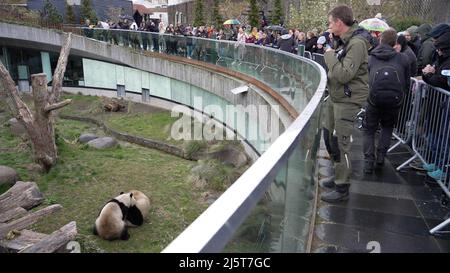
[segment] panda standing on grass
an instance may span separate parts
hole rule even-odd
[[[98,235],[102,238],[108,240],[113,240],[117,239],[126,240],[130,239],[127,227],[134,227],[142,225],[145,219],[147,218],[150,207],[150,202],[148,197],[140,191],[134,190],[126,193],[122,193],[110,201],[104,206],[95,222],[94,230],[93,231],[94,235]]]

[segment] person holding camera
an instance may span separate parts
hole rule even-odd
[[[350,183],[350,176],[352,171],[350,153],[352,138],[352,133],[356,119],[358,113],[366,101],[369,92],[368,85],[368,50],[371,46],[368,39],[358,25],[354,20],[352,9],[345,5],[334,7],[328,14],[329,27],[332,33],[340,38],[343,46],[339,50],[328,48],[324,55],[325,61],[328,68],[328,89],[330,95],[326,102],[327,115],[326,122],[326,127],[330,135],[328,139],[332,139],[333,133],[337,137],[338,143],[339,157],[333,157],[335,173],[334,177],[320,184],[324,188],[334,189],[321,195],[321,200],[331,203],[340,202],[348,199]]]

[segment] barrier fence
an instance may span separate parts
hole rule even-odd
[[[397,141],[387,152],[391,152],[397,147],[402,144],[408,145],[413,153],[413,156],[395,169],[399,171],[416,159],[420,159],[427,174],[439,184],[446,196],[450,198],[450,92],[442,89],[431,86],[420,80],[411,77],[411,84],[409,92],[405,95],[405,99],[401,109],[399,115],[393,135]],[[318,63],[327,70],[324,60],[323,55],[314,53],[305,55]],[[450,223],[450,218],[430,230],[430,234],[435,234]]]
[[[407,144],[413,152],[413,156],[398,167],[397,170],[400,170],[417,158],[423,163],[423,167],[429,177],[435,180],[440,186],[447,197],[450,197],[450,125],[450,92],[442,89],[431,86],[422,81],[413,78],[413,83],[400,112],[398,123],[395,129],[394,135],[398,142],[391,147],[389,151],[391,151],[400,144]],[[430,230],[430,234],[434,234],[450,223],[450,219],[447,220]]]

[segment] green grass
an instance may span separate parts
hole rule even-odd
[[[0,127],[0,164],[16,168],[23,181],[36,181],[45,198],[43,205],[58,204],[63,206],[63,210],[30,227],[37,232],[51,233],[71,221],[77,221],[78,235],[76,239],[82,246],[82,252],[159,252],[165,247],[208,207],[205,196],[214,195],[219,196],[245,169],[235,170],[218,162],[212,162],[199,176],[209,181],[205,187],[199,187],[197,183],[200,177],[192,177],[191,170],[197,163],[154,150],[125,143],[119,148],[102,150],[95,150],[77,142],[78,137],[83,133],[92,133],[101,136],[105,133],[91,123],[59,119],[56,128],[58,151],[58,164],[46,174],[29,171],[29,165],[33,164],[30,148],[24,141],[14,137],[6,126]],[[170,112],[138,104],[131,105],[125,101],[129,111],[116,113],[103,113],[102,108],[102,98],[93,96],[71,95],[64,95],[62,99],[71,98],[74,102],[69,106],[62,109],[62,114],[92,117],[106,122],[108,126],[118,131],[153,139],[183,147],[192,153],[205,149],[213,151],[219,150],[228,145],[240,146],[237,142],[231,141],[194,142],[176,141],[170,138],[170,126],[178,119],[170,117]],[[92,234],[92,227],[99,212],[106,202],[121,192],[136,188],[148,195],[152,204],[149,218],[143,226],[130,230],[130,241],[105,241]],[[0,125],[4,124],[8,119],[5,113],[0,113]],[[6,191],[7,187],[0,187],[0,193]]]
[[[81,133],[97,130],[89,124],[66,120],[59,120],[57,124],[59,157],[57,165],[47,174],[40,174],[34,179],[45,196],[44,205],[58,203],[64,207],[61,211],[34,225],[33,230],[45,233],[51,233],[71,221],[76,221],[78,232],[77,241],[81,242],[82,252],[159,252],[195,219],[208,206],[201,198],[201,191],[192,191],[193,187],[186,179],[194,163],[158,151],[126,144],[121,148],[102,150],[95,150],[74,142]],[[149,218],[143,226],[130,230],[130,241],[105,241],[92,234],[93,224],[102,206],[113,197],[129,189],[137,189],[149,195],[152,206]],[[25,166],[32,163],[30,149],[10,134],[8,127],[0,126],[0,148],[11,150],[7,152],[1,152],[0,163],[17,169],[22,177],[29,178]],[[0,119],[0,124],[4,123],[8,118]]]
[[[170,143],[176,145],[181,146],[184,142],[175,140],[170,137],[170,126],[179,118],[171,117],[169,112],[161,112],[159,113],[138,113],[121,116],[112,116],[106,120],[107,125],[113,129],[122,132],[126,132],[130,134],[143,137]]]

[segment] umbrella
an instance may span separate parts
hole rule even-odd
[[[382,32],[389,28],[389,26],[387,23],[380,19],[376,18],[372,18],[364,20],[358,25],[369,31],[375,31]]]
[[[226,21],[222,24],[225,25],[240,25],[241,23],[236,19],[230,19]]]
[[[267,30],[280,31],[284,30],[285,28],[281,26],[277,25],[273,25],[266,27]]]

